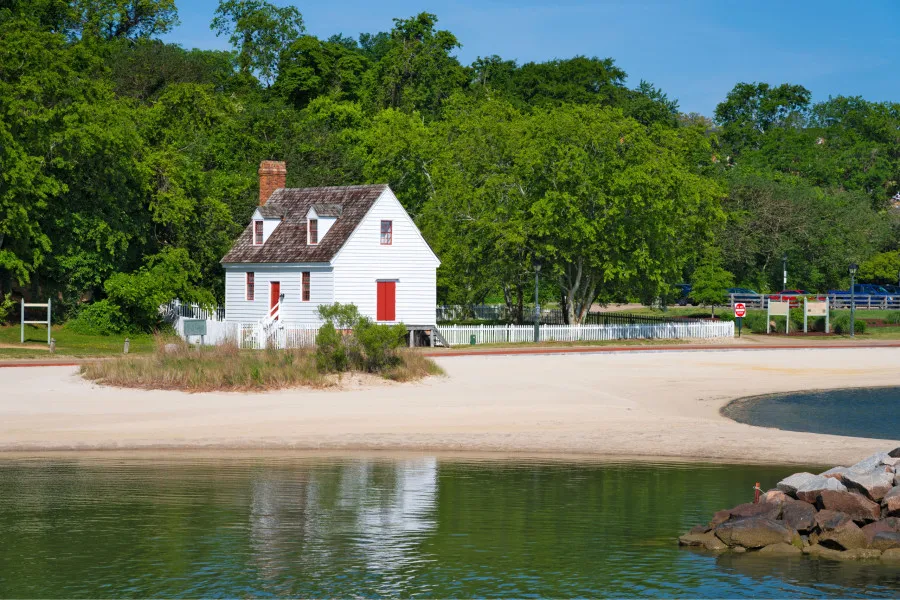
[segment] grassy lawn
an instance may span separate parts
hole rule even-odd
[[[155,347],[155,337],[149,334],[125,335],[85,335],[76,333],[63,326],[53,326],[52,336],[56,341],[56,355],[76,357],[108,356],[122,354],[125,337],[130,338],[130,353],[150,353]],[[41,358],[50,356],[47,348],[46,327],[32,325],[25,325],[25,345],[20,344],[20,326],[0,326],[0,358]]]

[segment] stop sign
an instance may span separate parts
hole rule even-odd
[[[744,303],[739,302],[734,304],[734,313],[735,317],[740,318],[744,317],[746,314],[746,307]]]

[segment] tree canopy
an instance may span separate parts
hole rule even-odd
[[[558,303],[575,323],[596,303],[664,298],[671,283],[689,282],[714,305],[729,273],[736,284],[771,292],[781,287],[781,256],[788,255],[790,287],[824,290],[847,285],[847,262],[859,262],[861,279],[890,284],[897,280],[898,214],[890,200],[900,187],[900,104],[837,96],[814,104],[809,90],[794,83],[738,82],[710,116],[680,113],[677,101],[649,82],[630,78],[612,57],[577,56],[523,64],[492,54],[464,66],[456,54],[464,41],[439,26],[439,16],[427,12],[395,18],[391,31],[309,36],[299,9],[263,0],[220,0],[211,28],[232,44],[228,51],[185,49],[158,39],[178,23],[177,0],[5,0],[0,9],[0,296],[55,297],[62,316],[76,314],[85,302],[103,299],[133,323],[151,328],[156,305],[175,296],[205,302],[222,301],[223,275],[219,261],[256,207],[257,166],[262,159],[286,160],[289,186],[389,183],[443,262],[437,278],[439,302],[469,304],[500,301],[521,318],[531,293],[536,263],[542,264],[542,296]]]

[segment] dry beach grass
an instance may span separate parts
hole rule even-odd
[[[314,349],[271,350],[257,351],[239,349],[234,343],[211,347],[192,347],[184,343],[175,343],[168,338],[157,340],[157,349],[153,354],[94,361],[80,366],[82,377],[100,384],[119,387],[197,392],[228,391],[263,391],[298,387],[321,388],[339,386],[341,379],[339,375],[319,372]],[[416,353],[399,351],[397,362],[380,374],[384,378],[400,382],[417,380],[430,375],[440,374],[441,370],[433,361]]]

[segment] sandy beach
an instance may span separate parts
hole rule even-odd
[[[765,463],[848,464],[872,453],[900,445],[898,440],[877,440],[781,431],[738,424],[720,415],[720,408],[737,397],[785,391],[867,386],[900,385],[900,348],[666,352],[509,356],[450,356],[437,359],[448,375],[413,384],[382,384],[341,391],[300,389],[260,394],[216,393],[202,394],[116,389],[83,382],[74,367],[0,368],[0,450],[9,452],[172,449],[241,450],[259,449],[538,453],[721,460]]]

